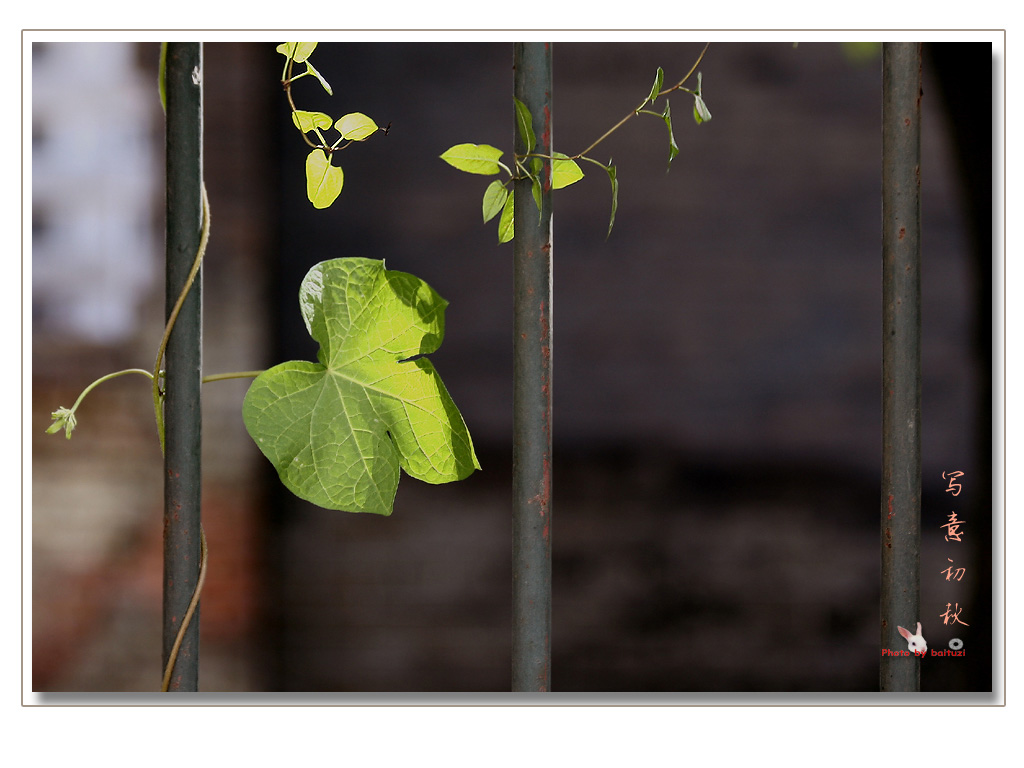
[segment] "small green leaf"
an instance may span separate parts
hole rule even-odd
[[[286,42],[277,46],[276,51],[292,59],[298,63],[303,63],[310,56],[317,46],[318,42]]]
[[[297,110],[292,113],[293,122],[299,130],[304,133],[313,131],[316,129],[327,129],[331,127],[333,123],[333,119],[326,113]]]
[[[483,198],[482,209],[483,219],[484,223],[488,222],[502,210],[509,195],[508,190],[500,181],[496,180],[491,182],[485,191]]]
[[[543,162],[541,158],[536,157],[531,160],[532,173],[530,174],[531,184],[531,192],[539,214],[542,212],[542,188],[540,179],[543,168]]]
[[[514,236],[514,196],[509,195],[502,210],[498,225],[499,245],[512,240]]]
[[[329,95],[333,96],[332,88],[322,75],[316,70],[310,62],[306,61],[307,72],[315,76],[321,84],[324,89]]]
[[[532,124],[532,116],[528,108],[518,99],[514,97],[517,129],[526,146],[526,154],[532,153],[536,145],[536,140]]]
[[[655,80],[649,95],[646,99],[643,106],[649,102],[653,103],[655,101],[663,86],[664,78],[664,73],[662,68],[658,67]]]
[[[609,238],[614,224],[615,217],[617,210],[618,189],[617,172],[616,167],[612,165],[610,159],[608,164],[605,169],[609,177],[612,189],[612,200],[610,221],[606,239]]]
[[[670,151],[667,172],[670,171],[671,163],[679,153],[679,148],[674,139],[673,131],[671,122],[670,103],[666,100],[665,110],[661,116],[667,126],[669,134],[669,147]]]
[[[329,207],[337,198],[341,192],[344,180],[344,175],[342,169],[331,164],[330,160],[322,149],[316,148],[307,156],[305,167],[307,186],[307,196],[315,208],[322,209]]]
[[[552,189],[555,190],[566,187],[578,181],[584,177],[584,173],[577,163],[564,154],[555,152],[553,153],[552,170]]]
[[[695,102],[693,111],[695,122],[699,125],[712,119],[712,116],[701,96],[695,95],[694,98]]]
[[[363,141],[379,129],[377,125],[371,118],[361,113],[349,113],[340,118],[334,126],[346,140]]]
[[[445,301],[429,285],[413,275],[385,269],[383,261],[361,258],[341,258],[318,263],[306,275],[299,292],[300,310],[309,333],[319,345],[318,362],[290,361],[270,368],[255,379],[243,400],[243,421],[254,442],[274,466],[285,486],[299,497],[328,509],[389,515],[392,511],[401,469],[414,478],[437,484],[463,479],[480,467],[466,424],[431,362],[425,356],[437,350],[443,342]]]
[[[699,125],[712,119],[712,116],[703,99],[701,93],[701,86],[702,74],[698,71],[697,78],[697,88],[694,94],[694,108],[693,113],[695,122]]]
[[[486,175],[491,175],[499,173],[501,166],[497,161],[503,154],[501,150],[486,144],[479,145],[470,143],[465,143],[452,146],[439,157],[459,170],[470,173]]]

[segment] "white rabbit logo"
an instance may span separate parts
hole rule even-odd
[[[896,627],[899,632],[908,643],[908,649],[916,655],[924,656],[927,650],[927,644],[922,634],[922,627],[920,622],[917,622],[917,630],[916,634],[912,634],[909,630],[901,626]]]

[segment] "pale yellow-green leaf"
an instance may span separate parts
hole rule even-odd
[[[315,208],[322,209],[329,207],[337,198],[341,192],[344,180],[344,175],[341,168],[332,165],[323,150],[318,148],[313,150],[307,157],[305,167],[307,186],[307,196]]]
[[[305,62],[319,44],[316,42],[286,42],[277,46],[276,51],[292,59],[298,63]]]
[[[529,110],[523,102],[514,97],[514,101],[516,120],[516,125],[519,133],[526,148],[526,153],[529,154],[534,151],[536,144],[535,134],[532,125],[532,116]]]
[[[324,77],[314,68],[311,62],[306,61],[307,72],[315,76],[321,84],[324,89],[328,94],[333,96],[333,92],[331,87]]]
[[[568,186],[582,179],[584,175],[583,171],[575,161],[560,153],[553,153],[552,172],[552,189],[557,190]]]
[[[502,210],[498,226],[499,244],[507,242],[512,240],[514,236],[514,197],[509,195]]]
[[[363,141],[379,129],[377,125],[371,118],[361,113],[351,113],[343,116],[335,123],[335,127],[344,138],[348,140]]]
[[[444,152],[440,157],[455,168],[470,173],[486,175],[491,175],[499,173],[501,166],[497,161],[503,154],[501,150],[489,145],[480,145],[469,143],[454,145]]]
[[[292,113],[293,122],[300,131],[305,132],[309,132],[315,129],[327,129],[332,126],[333,120],[329,115],[321,112],[316,112],[297,110]]]
[[[482,206],[483,222],[488,222],[502,210],[508,198],[509,194],[505,186],[499,181],[495,180],[486,188],[483,198]]]

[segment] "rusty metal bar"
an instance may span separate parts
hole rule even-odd
[[[544,156],[541,172],[542,187],[540,211],[535,203],[530,178],[517,178],[514,184],[514,243],[513,504],[513,596],[512,691],[550,691],[551,565],[551,424],[552,302],[551,159],[551,43],[514,43],[514,96],[530,110],[536,142],[535,155]],[[515,121],[515,151],[520,158],[528,149],[519,121]]]
[[[920,230],[921,43],[885,43],[883,47],[882,152],[883,265],[882,276],[883,305],[882,418],[883,448],[881,515],[881,649],[907,651],[907,644],[897,631],[897,624],[914,631],[920,616],[921,419],[921,325],[920,302],[921,259]],[[920,658],[882,653],[880,664],[880,691],[920,691]]]
[[[163,639],[162,661],[165,667],[197,582],[201,552],[200,508],[201,486],[200,460],[201,446],[201,413],[200,402],[202,335],[201,270],[179,313],[166,347],[164,419],[166,431],[165,456]],[[203,170],[202,43],[168,43],[166,58],[166,308],[169,316],[195,261],[203,224],[202,187]],[[198,691],[199,631],[199,610],[195,610],[180,647],[168,691]]]

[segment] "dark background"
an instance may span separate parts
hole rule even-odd
[[[584,163],[586,179],[554,196],[553,691],[876,691],[878,682],[881,421],[880,56],[835,44],[713,43],[700,67],[712,122],[696,127],[685,93],[671,96],[679,154],[666,174],[667,133],[660,119],[640,115],[592,153],[619,166],[620,194],[614,233],[606,240],[611,188],[602,170]],[[481,223],[480,198],[490,178],[459,173],[437,158],[450,145],[469,141],[512,149],[510,43],[322,44],[311,58],[336,92],[330,99],[310,77],[294,87],[299,108],[368,114],[391,131],[340,153],[346,187],[332,209],[316,212],[305,199],[302,143],[276,86],[282,60],[270,44],[209,44],[206,56],[206,173],[214,219],[205,290],[207,373],[316,356],[297,309],[298,283],[312,264],[327,258],[366,255],[425,279],[449,301],[445,344],[432,357],[473,434],[483,470],[459,483],[435,487],[404,477],[391,518],[327,512],[290,497],[239,425],[244,382],[216,385],[207,400],[204,520],[211,542],[211,576],[202,607],[205,689],[277,691],[507,691],[511,640],[511,245],[498,246],[495,223]],[[922,691],[991,691],[991,76],[991,47],[948,43],[927,50],[923,108],[923,472],[922,607],[924,634],[933,650],[960,636],[968,655],[923,661]],[[670,84],[688,71],[704,43],[554,43],[554,146],[570,155],[584,148],[640,102],[661,65]],[[37,572],[36,689],[118,689],[136,684],[110,671],[109,650],[153,630],[148,592],[106,599],[98,618],[46,623],[46,608],[80,575]],[[36,337],[34,347],[38,433],[58,400],[71,400],[92,376],[96,353],[60,356]],[[148,556],[114,558],[94,579],[156,569],[152,512],[144,512],[133,539]],[[82,457],[77,438],[66,446],[38,441],[34,472]],[[67,638],[95,633],[94,672],[84,672]],[[952,509],[967,523],[964,543],[945,542],[941,526]],[[135,611],[144,629],[112,637],[111,623]],[[957,603],[970,627],[942,625],[945,602]],[[949,497],[941,472],[965,471],[963,494]],[[968,570],[960,583],[944,578],[949,557]],[[148,351],[159,307],[140,323]],[[109,395],[112,410],[138,394],[126,387]]]

